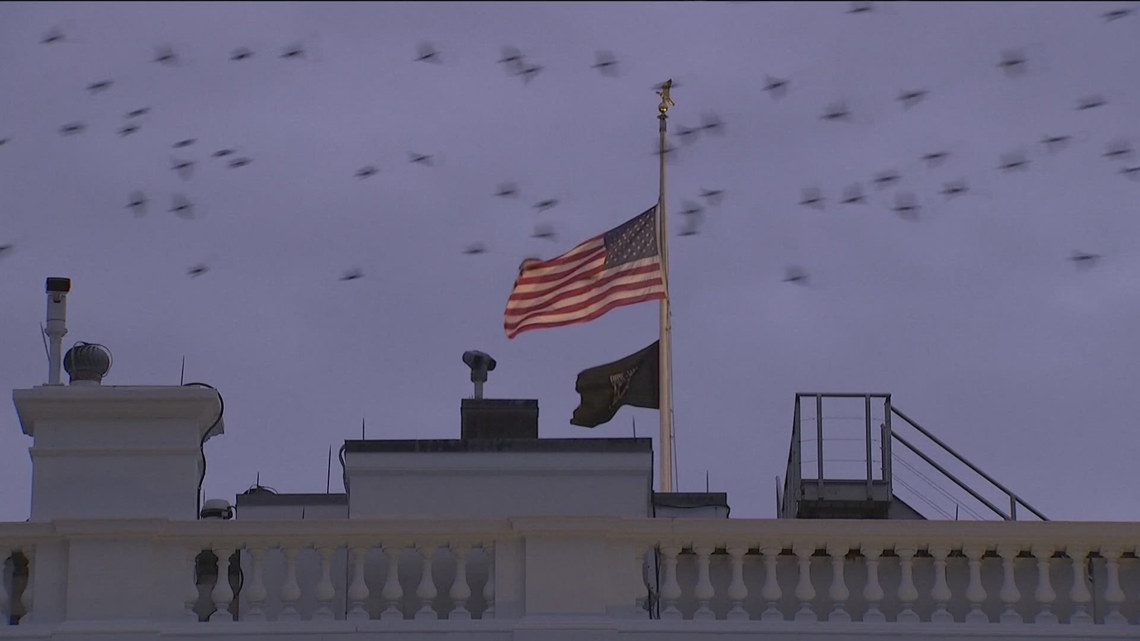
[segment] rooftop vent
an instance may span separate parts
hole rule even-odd
[[[110,351],[102,345],[82,342],[78,342],[66,352],[63,361],[63,367],[69,375],[71,384],[100,384],[103,378],[111,368],[112,360]]]

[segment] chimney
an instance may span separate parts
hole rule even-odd
[[[487,379],[487,373],[495,369],[496,361],[486,353],[473,350],[463,353],[463,361],[471,370],[471,380],[475,385],[473,398],[461,400],[461,440],[486,439],[538,439],[538,400],[528,399],[483,399],[483,385]]]

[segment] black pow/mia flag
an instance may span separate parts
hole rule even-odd
[[[659,340],[649,346],[620,360],[584,370],[577,376],[576,389],[581,397],[580,405],[574,410],[571,424],[584,427],[595,427],[611,420],[622,405],[658,409],[660,404],[659,383]]]

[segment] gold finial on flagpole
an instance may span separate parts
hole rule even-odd
[[[658,108],[661,114],[665,114],[670,106],[676,106],[670,96],[670,91],[673,83],[672,79],[669,79],[663,83],[657,93],[662,98]]]

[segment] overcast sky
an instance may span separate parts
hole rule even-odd
[[[47,275],[72,278],[66,347],[80,340],[108,345],[115,357],[107,385],[177,385],[184,356],[187,381],[209,382],[224,395],[226,434],[209,442],[205,496],[232,499],[256,480],[284,492],[324,492],[328,448],[359,437],[362,416],[370,438],[459,438],[459,400],[472,392],[462,352],[483,349],[499,361],[485,388],[488,398],[538,398],[542,437],[616,437],[657,435],[658,411],[623,407],[612,422],[591,430],[570,425],[578,371],[631,354],[659,338],[657,303],[626,306],[586,324],[504,336],[503,309],[522,257],[551,257],[646,210],[658,197],[655,83],[675,78],[667,178],[678,490],[727,491],[733,517],[774,517],[775,477],[784,477],[796,392],[890,392],[895,405],[1054,520],[1140,519],[1138,358],[1140,175],[1121,172],[1140,158],[1104,155],[1118,140],[1140,145],[1140,15],[1106,21],[1104,12],[1136,3],[876,3],[854,14],[847,3],[163,3],[0,3],[0,190],[0,293],[0,388],[29,388],[47,381],[40,331]],[[0,521],[27,518],[31,472],[26,438],[11,408],[0,412]],[[498,62],[504,46],[516,46],[539,72],[527,82]],[[836,439],[862,437],[862,422],[842,407],[830,413]],[[684,236],[686,200],[705,206],[699,234]],[[593,68],[598,51],[612,51],[619,63],[613,77]],[[682,138],[674,134],[716,116],[724,126]],[[841,205],[844,188],[861,182],[866,202]],[[170,213],[176,194],[193,202],[193,220]],[[764,91],[766,75],[790,80],[783,96]],[[1075,250],[1104,256],[1086,269],[1069,259]],[[437,47],[439,63],[415,60],[424,41]],[[920,207],[914,217],[891,210],[910,194]],[[809,187],[823,193],[823,209],[800,205]],[[137,190],[150,201],[143,216],[126,207]],[[1025,57],[1012,74],[999,65],[1007,51]],[[806,269],[807,282],[783,282],[787,266]],[[882,171],[898,172],[898,182],[880,188],[871,181]],[[531,237],[539,221],[554,225],[555,239]],[[700,199],[701,189],[724,189],[719,206]],[[829,121],[821,116],[841,101],[850,116]],[[929,93],[908,108],[899,93],[921,89]],[[998,167],[1019,153],[1029,164],[1014,171]],[[519,186],[515,198],[494,195],[507,180]],[[939,193],[956,180],[968,190],[952,198]],[[196,162],[188,178],[171,169],[182,160]],[[921,156],[942,150],[950,155],[932,167]],[[177,56],[167,65],[153,60],[166,46]],[[1041,142],[1046,136],[1070,136],[1053,150]],[[84,122],[78,134],[61,135],[61,125]],[[432,164],[409,162],[412,152],[432,156]],[[1107,104],[1078,110],[1093,95]],[[254,56],[229,60],[243,46]],[[364,277],[339,281],[352,268]]]

